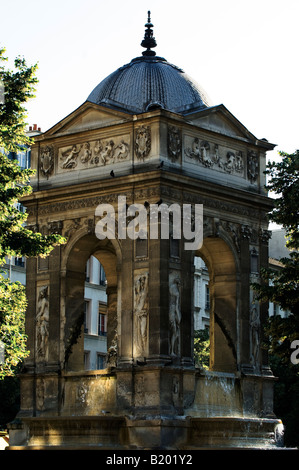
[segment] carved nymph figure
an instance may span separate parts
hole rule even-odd
[[[169,293],[169,316],[170,338],[170,355],[174,356],[178,356],[180,353],[180,329],[181,317],[180,294],[180,289],[181,283],[180,278],[176,277],[172,280],[170,280]]]
[[[43,359],[47,361],[48,351],[48,347],[49,325],[49,307],[48,290],[48,286],[41,286],[39,292],[37,305],[36,326],[36,347],[38,356]]]
[[[134,306],[135,328],[135,340],[134,342],[135,350],[138,356],[145,356],[147,349],[147,333],[148,311],[148,273],[144,273],[135,277],[134,288]]]

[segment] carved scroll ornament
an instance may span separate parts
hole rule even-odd
[[[53,146],[46,146],[41,148],[40,165],[40,171],[42,175],[48,179],[52,174],[54,170],[54,150]]]
[[[135,147],[135,152],[137,156],[138,159],[143,160],[149,155],[151,148],[151,131],[149,126],[143,126],[139,128],[138,128],[136,132]]]

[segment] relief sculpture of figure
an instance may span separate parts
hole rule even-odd
[[[126,159],[129,153],[129,145],[122,140],[121,140],[120,144],[116,146],[113,156],[113,162],[115,161],[115,157],[118,160],[122,160]]]
[[[84,148],[83,155],[81,157],[81,161],[82,163],[86,163],[90,160],[92,153],[90,149],[90,144],[89,142],[85,142],[84,144]]]
[[[134,290],[134,311],[136,323],[136,341],[135,345],[138,352],[140,356],[144,356],[146,354],[147,344],[147,328],[148,306],[148,274],[146,273],[139,276],[135,279]]]
[[[259,312],[257,308],[253,307],[250,313],[250,332],[251,354],[251,363],[255,370],[258,366],[259,362],[259,355],[260,333],[260,323]]]
[[[210,150],[210,146],[208,142],[204,141],[203,141],[201,145],[201,160],[204,166],[209,167],[213,166],[213,162],[211,159],[209,154]]]
[[[36,324],[37,332],[37,351],[38,355],[46,360],[48,352],[48,341],[49,331],[48,327],[49,323],[49,309],[48,290],[48,286],[44,286],[40,288],[37,306]]]
[[[101,160],[103,165],[106,165],[107,161],[113,158],[115,144],[114,144],[113,140],[109,140],[111,141],[107,141],[102,151],[101,152]]]
[[[62,163],[62,167],[63,169],[74,168],[77,166],[77,159],[82,147],[82,144],[78,150],[76,143],[73,146],[62,153],[62,159],[65,158],[64,162]]]
[[[180,351],[180,327],[181,319],[180,296],[180,288],[181,282],[179,278],[175,278],[170,285],[169,292],[170,296],[169,303],[169,314],[170,336],[170,353],[173,357],[179,355]]]

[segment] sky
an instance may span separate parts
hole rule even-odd
[[[223,104],[251,132],[258,138],[265,138],[278,147],[268,155],[272,159],[276,159],[278,150],[292,153],[299,148],[298,119],[299,102],[298,83],[299,62],[298,57],[298,32],[299,0],[293,0],[82,0],[0,0],[0,46],[5,47],[10,69],[13,68],[13,59],[19,55],[25,58],[28,65],[38,64],[36,97],[27,104],[29,125],[37,124],[44,131],[50,128],[82,104],[96,85],[112,72],[141,54],[143,49],[140,45],[144,35],[147,11],[151,10],[151,18],[157,43],[156,53],[181,68],[202,86],[214,105]]]

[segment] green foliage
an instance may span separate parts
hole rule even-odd
[[[38,82],[34,75],[38,66],[27,67],[25,60],[20,58],[15,59],[15,71],[5,70],[3,63],[7,60],[4,56],[5,49],[0,49],[0,81],[4,86],[4,99],[0,103],[0,266],[5,263],[5,256],[26,257],[36,256],[47,257],[54,247],[65,242],[64,238],[56,234],[46,236],[30,231],[25,225],[28,215],[18,210],[15,204],[23,197],[28,195],[33,191],[28,182],[34,170],[22,170],[16,161],[11,161],[5,153],[12,151],[18,152],[22,147],[32,144],[32,140],[28,138],[25,132],[26,122],[25,124],[26,111],[23,104],[34,95],[34,85]],[[0,380],[9,375],[13,375],[17,366],[28,354],[26,350],[25,321],[26,299],[24,287],[19,283],[13,283],[0,274],[0,340],[5,344],[5,362],[0,365]]]
[[[5,56],[5,48],[0,48],[0,80],[4,86],[4,102],[0,104],[0,147],[7,151],[17,151],[20,145],[29,145],[33,142],[25,133],[26,124],[25,120],[26,116],[26,110],[24,105],[29,99],[34,97],[35,87],[38,81],[35,75],[37,68],[37,64],[30,67],[27,66],[25,59],[20,57],[16,58],[14,63],[16,71],[6,70],[4,65],[7,60]]]
[[[201,330],[194,331],[194,355],[195,365],[203,369],[209,369],[210,347],[209,331],[205,329]]]
[[[266,173],[271,178],[266,188],[274,192],[278,196],[274,201],[274,207],[269,216],[272,221],[283,226],[286,231],[286,245],[290,250],[290,257],[281,259],[282,268],[278,270],[268,269],[263,269],[261,272],[263,282],[261,284],[255,283],[251,286],[257,291],[259,300],[275,302],[284,310],[288,310],[295,315],[299,315],[299,223],[298,212],[299,190],[299,150],[290,155],[283,152],[279,152],[283,159],[279,162],[268,162]],[[298,329],[297,333],[299,337]]]
[[[299,149],[294,154],[288,154],[284,152],[279,152],[279,154],[282,158],[282,160],[278,162],[269,162],[265,173],[270,177],[270,179],[266,189],[275,193],[279,196],[275,201],[274,207],[271,213],[269,214],[272,221],[282,225],[286,229],[287,235],[287,241],[286,246],[290,249],[298,250],[299,246],[298,215],[299,185]]]
[[[256,290],[259,301],[268,301],[277,303],[282,309],[289,312],[287,317],[276,316],[270,317],[266,326],[266,334],[268,338],[270,365],[274,374],[278,379],[274,387],[274,411],[278,417],[282,419],[285,429],[285,446],[299,446],[298,430],[299,422],[299,365],[291,363],[291,343],[299,338],[299,243],[298,209],[299,193],[299,150],[291,155],[280,151],[281,161],[268,163],[266,173],[271,178],[266,188],[278,195],[274,202],[274,209],[269,213],[270,220],[282,226],[286,231],[286,245],[290,250],[290,256],[280,259],[281,268],[276,270],[266,269],[261,271],[261,284],[256,283],[251,286]]]
[[[0,340],[5,344],[5,359],[4,363],[0,364],[0,380],[8,375],[13,375],[16,367],[28,354],[26,350],[25,321],[25,312],[27,304],[24,286],[18,282],[13,283],[8,279],[4,279],[1,275],[0,282],[0,291],[1,295],[0,306]]]

